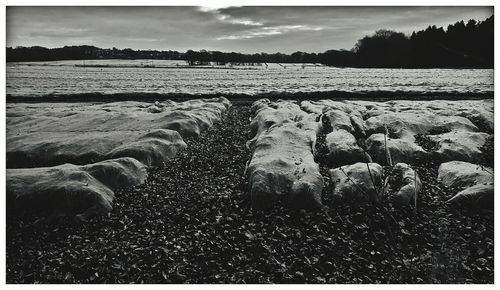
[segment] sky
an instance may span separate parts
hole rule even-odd
[[[255,53],[262,52],[272,53],[276,52],[291,53],[296,51],[313,52],[323,52],[330,49],[351,49],[359,39],[372,34],[378,29],[389,29],[408,34],[425,28],[430,25],[446,27],[456,21],[474,19],[481,21],[494,14],[492,7],[336,7],[305,6],[295,7],[248,6],[215,8],[190,6],[184,7],[169,6],[155,7],[28,7],[7,7],[7,47],[28,46],[61,47],[67,45],[92,45],[103,48],[123,48],[185,51],[189,49],[198,50],[202,49],[229,52]]]

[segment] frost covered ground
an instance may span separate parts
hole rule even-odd
[[[330,100],[296,102],[283,100],[274,102],[263,98],[252,105],[251,139],[247,144],[252,151],[252,157],[247,168],[253,205],[264,208],[279,199],[302,208],[321,207],[320,195],[324,185],[318,165],[314,160],[318,135],[324,134],[327,152],[323,162],[330,167],[335,186],[334,195],[350,200],[363,198],[377,201],[384,197],[392,179],[399,179],[400,185],[395,189],[394,202],[400,205],[409,205],[421,189],[420,179],[410,165],[431,161],[443,165],[439,173],[443,175],[452,174],[446,186],[457,186],[457,180],[462,179],[463,170],[450,170],[456,164],[449,161],[463,161],[461,168],[488,166],[484,164],[477,164],[487,152],[486,141],[493,138],[493,101],[392,101],[386,102],[346,101],[342,102]],[[483,184],[481,188],[471,189],[454,198],[452,202],[470,205],[493,205],[493,185],[491,177],[489,185],[482,180],[469,185]],[[423,149],[427,144],[423,139],[433,143],[434,147]],[[486,168],[492,173],[493,168]]]
[[[223,113],[232,105],[226,98],[192,100],[179,103],[169,101],[152,103],[127,102],[100,104],[75,104],[59,103],[17,104],[9,105],[7,109],[7,195],[11,207],[29,210],[35,205],[51,205],[44,210],[50,219],[60,215],[75,215],[76,220],[85,221],[96,215],[105,214],[111,210],[114,197],[114,190],[120,186],[129,186],[143,183],[146,177],[144,166],[160,166],[167,160],[174,158],[178,152],[187,148],[183,138],[190,136],[199,136],[200,132],[221,121]],[[73,164],[86,165],[78,167]]]
[[[286,92],[290,93],[334,91],[363,93],[368,92],[397,92],[403,95],[407,93],[451,93],[460,94],[493,93],[493,69],[378,69],[340,68],[320,66],[308,66],[302,69],[302,64],[269,64],[268,68],[261,66],[222,68],[186,68],[171,66],[184,64],[170,61],[154,61],[152,65],[167,65],[171,68],[155,68],[139,67],[152,64],[144,60],[92,60],[85,64],[105,65],[102,67],[74,67],[83,62],[67,61],[32,63],[9,63],[7,67],[6,93],[11,96],[29,96],[36,97],[50,95],[62,95],[99,92],[103,94],[124,93],[151,93],[168,94],[175,93],[198,94],[245,94],[252,95],[265,93]]]
[[[148,177],[142,185],[116,190],[113,209],[108,216],[100,216],[77,226],[70,217],[55,218],[49,222],[37,222],[39,217],[31,212],[16,211],[9,216],[7,227],[7,281],[14,283],[53,282],[114,283],[293,283],[493,283],[493,212],[474,198],[466,198],[459,207],[448,201],[458,194],[481,193],[491,197],[493,165],[492,121],[493,101],[371,102],[358,101],[276,102],[262,100],[252,106],[234,106],[221,114],[221,120],[192,136],[182,137],[187,147],[158,167],[150,168]],[[290,181],[305,180],[304,184],[322,183],[319,191],[309,186],[296,187],[299,196],[310,192],[321,205],[317,211],[289,209],[287,191]],[[272,202],[266,211],[256,211],[251,189],[253,181],[258,181],[260,196],[282,193],[280,198],[263,199],[263,203]],[[7,149],[16,134],[26,134],[26,140],[40,140],[40,136],[31,137],[32,132],[11,129],[17,127],[8,121]],[[390,203],[404,188],[410,188],[409,202],[399,207]],[[354,194],[372,190],[378,199],[349,198]],[[260,167],[266,169],[263,179],[252,179]],[[151,113],[163,110],[156,104],[137,109],[148,109]],[[7,108],[8,117],[19,116],[19,111]],[[31,126],[42,129],[45,123],[32,121]],[[311,172],[320,176],[321,182],[307,176]],[[277,181],[270,191],[267,177]],[[381,192],[386,180],[391,185]],[[36,109],[32,108],[29,115],[36,115]],[[455,142],[455,136],[467,142]]]

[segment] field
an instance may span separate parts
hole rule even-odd
[[[83,65],[83,61],[66,61],[38,63],[8,63],[7,68],[7,96],[29,96],[36,97],[48,95],[67,95],[83,93],[96,93],[105,94],[124,93],[134,93],[140,97],[141,93],[173,94],[178,93],[195,95],[206,94],[242,94],[251,95],[271,93],[326,92],[330,91],[358,93],[375,92],[388,92],[399,93],[399,97],[403,97],[409,93],[435,93],[450,93],[461,95],[493,92],[493,70],[489,69],[369,69],[339,68],[309,65],[303,68],[301,64],[269,64],[267,68],[263,66],[251,66],[188,68],[182,62],[153,60],[153,65],[159,67],[151,68],[141,66],[151,65],[151,61],[145,60],[128,61],[120,60],[104,60],[92,61],[88,60],[85,65],[99,65],[103,67],[75,67],[75,65]]]
[[[463,188],[444,186],[438,175],[441,162],[459,159],[477,164],[485,168],[492,167],[492,141],[471,141],[462,147],[433,139],[450,131],[469,136],[489,136],[493,126],[491,101],[372,102],[300,103],[301,107],[291,102],[256,102],[253,107],[236,104],[226,109],[216,103],[225,103],[221,98],[198,106],[198,102],[143,104],[139,103],[83,104],[10,104],[8,108],[8,158],[16,150],[27,156],[44,148],[55,146],[59,151],[47,151],[37,164],[24,163],[23,167],[38,167],[43,162],[61,162],[65,158],[73,158],[75,151],[53,138],[41,139],[28,130],[47,132],[60,121],[51,117],[61,117],[70,135],[75,128],[88,133],[85,121],[92,125],[92,118],[78,118],[81,113],[100,118],[95,112],[101,112],[106,120],[99,128],[105,132],[114,119],[127,113],[136,116],[139,130],[143,119],[165,130],[177,129],[160,117],[176,109],[214,117],[213,124],[198,116],[199,134],[181,134],[186,146],[174,155],[161,155],[162,165],[148,167],[148,178],[140,185],[114,189],[113,210],[82,223],[75,223],[71,214],[44,219],[26,207],[9,213],[7,225],[7,283],[18,283],[284,283],[493,283],[493,211],[467,203],[455,207],[447,201]],[[411,118],[405,117],[412,134],[419,130],[428,130],[411,141],[434,154],[432,158],[408,160],[421,182],[416,201],[403,206],[393,206],[390,198],[401,184],[386,171],[392,167],[380,160],[393,189],[376,202],[342,198],[334,194],[339,182],[332,177],[331,149],[328,134],[348,129],[354,122],[341,123],[330,110],[320,109],[329,118],[327,122],[308,118],[318,106],[333,105],[352,117],[357,114],[352,108],[369,108],[360,116],[368,137],[378,132],[374,121],[381,116],[404,114],[416,109],[418,113],[410,127]],[[322,178],[321,207],[314,210],[290,209],[286,196],[273,200],[272,207],[262,211],[255,208],[252,192],[252,160],[262,138],[291,122],[273,118],[274,126],[253,131],[250,120],[257,120],[257,112],[284,110],[303,116],[301,128],[309,128],[308,122],[330,126],[313,134],[317,142],[304,154],[311,154]],[[396,131],[399,122],[395,122],[394,128],[385,133],[390,140],[409,140],[405,131]],[[426,125],[416,117],[426,112],[444,120]],[[365,146],[374,160],[388,153]],[[24,138],[27,147],[10,146],[15,138]],[[402,157],[394,151],[390,151],[395,164]],[[51,152],[68,152],[64,155],[56,153],[54,161],[50,161]],[[155,134],[154,144],[165,138]],[[200,110],[212,102],[210,111]],[[220,119],[213,113],[221,109]],[[255,144],[246,143],[256,136]],[[360,182],[349,187],[364,186]],[[40,117],[31,112],[42,112]],[[367,188],[376,188],[367,182]]]

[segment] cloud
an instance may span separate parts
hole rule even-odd
[[[27,34],[30,36],[38,36],[55,37],[74,36],[76,35],[81,36],[88,35],[91,30],[86,28],[81,28],[61,27],[47,27],[41,32],[36,31],[36,32],[32,31]]]
[[[138,6],[98,6],[68,7],[48,6],[7,6],[6,11],[6,46],[31,46],[60,47],[65,45],[86,44],[106,48],[114,47],[123,48],[185,51],[189,49],[198,50],[202,49],[250,53],[259,52],[274,52],[291,53],[296,51],[321,52],[331,49],[350,49],[359,39],[382,28],[390,29],[409,34],[413,31],[424,29],[429,25],[446,26],[457,21],[470,19],[483,20],[493,14],[493,7],[407,7],[368,7],[358,6],[354,7],[284,6],[252,6],[232,7],[212,6],[207,7],[175,6],[142,7]]]
[[[233,24],[239,24],[249,26],[262,26],[263,24],[264,23],[254,21],[252,20],[243,18],[239,19],[233,18],[230,16],[222,14],[219,14],[216,16],[220,21]]]
[[[162,40],[160,39],[155,38],[141,37],[132,37],[130,38],[126,38],[127,41],[138,42],[157,42]]]
[[[235,24],[249,26],[262,26],[263,24],[262,22],[254,21],[248,18],[237,18],[233,17],[230,15],[222,13],[219,9],[221,8],[202,6],[204,7],[198,7],[198,10],[202,12],[211,13],[220,21],[224,23]]]
[[[324,29],[320,26],[298,25],[280,25],[276,26],[264,27],[252,30],[248,30],[240,34],[227,35],[216,37],[216,40],[232,40],[247,39],[263,37],[285,34],[286,33],[296,31],[319,31]]]

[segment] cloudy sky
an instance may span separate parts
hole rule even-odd
[[[202,49],[251,53],[258,52],[278,52],[289,53],[297,51],[320,52],[330,49],[351,49],[357,40],[381,28],[391,29],[409,34],[413,31],[424,29],[429,25],[446,26],[457,21],[470,19],[483,20],[492,15],[494,10],[490,7],[262,7],[249,6],[245,7],[208,8],[204,7],[7,7],[7,46],[33,46],[58,47],[66,45],[81,45],[86,44],[106,48],[116,47],[121,48],[171,50],[185,51],[189,49],[198,50]]]

